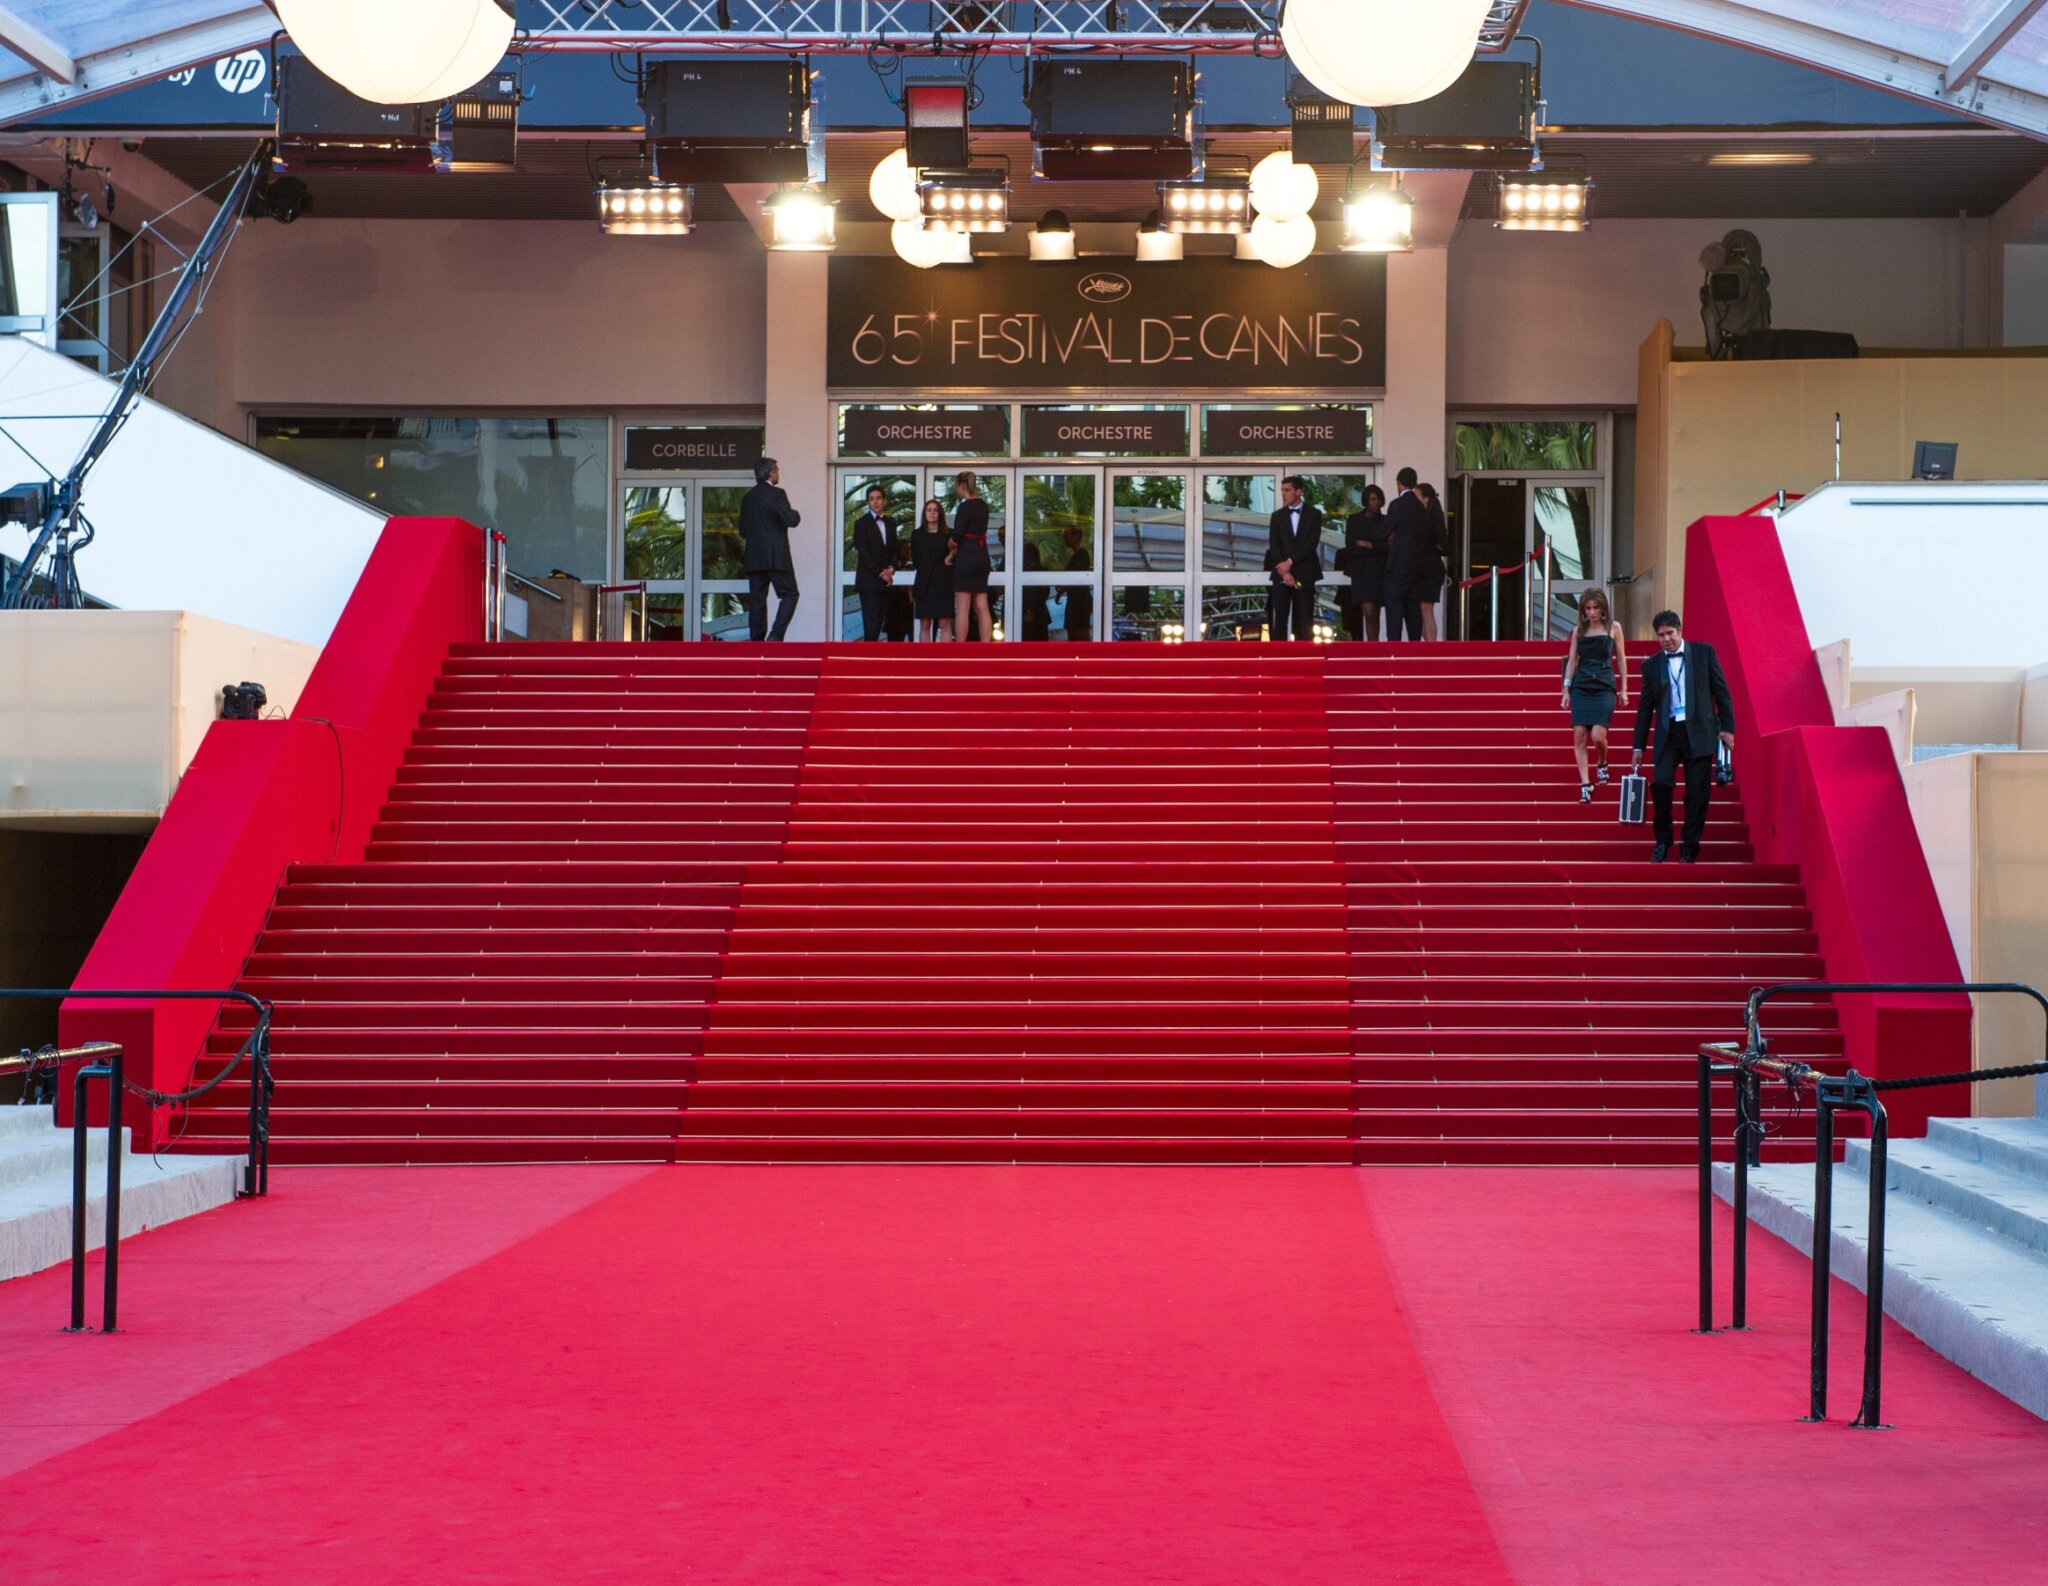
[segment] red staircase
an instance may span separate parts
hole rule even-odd
[[[450,658],[362,864],[294,867],[241,984],[276,1001],[274,1153],[279,1161],[858,1160],[1206,1162],[1684,1162],[1693,1150],[1693,1056],[1700,1038],[1734,1034],[1749,986],[1820,970],[1796,876],[1751,863],[1738,795],[1717,793],[1704,865],[1647,865],[1648,832],[1615,821],[1613,789],[1579,807],[1552,646],[1242,646],[469,646]],[[228,1149],[242,1129],[243,1095],[224,1085],[190,1118],[186,1148]],[[1831,1009],[1782,1007],[1785,1054],[1839,1062]],[[247,1028],[232,1012],[211,1041],[221,1055]]]

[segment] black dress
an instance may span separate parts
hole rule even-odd
[[[914,609],[916,618],[923,620],[950,620],[953,615],[953,568],[946,566],[945,556],[952,542],[946,531],[920,529],[910,534],[912,563],[915,574]]]
[[[1345,570],[1350,581],[1342,597],[1345,604],[1382,606],[1384,602],[1384,584],[1391,529],[1382,512],[1361,512],[1352,516],[1348,522]]]
[[[1614,645],[1610,635],[1587,633],[1577,639],[1577,667],[1570,686],[1572,725],[1576,727],[1607,726],[1611,724],[1616,702],[1616,680],[1613,664]]]
[[[961,500],[955,511],[951,537],[956,548],[952,572],[952,586],[955,593],[976,595],[988,593],[991,564],[987,543],[990,513],[987,503],[978,497]]]

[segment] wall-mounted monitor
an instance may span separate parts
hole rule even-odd
[[[1959,447],[1957,443],[1936,442],[1920,440],[1915,443],[1912,471],[1912,478],[1931,480],[1953,480],[1956,476],[1956,467]]]

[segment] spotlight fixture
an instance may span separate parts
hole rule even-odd
[[[1048,262],[1071,261],[1077,257],[1076,236],[1065,212],[1055,209],[1046,212],[1037,223],[1029,238],[1030,256],[1033,261]]]
[[[1167,228],[1163,222],[1160,210],[1154,209],[1141,224],[1137,234],[1135,256],[1139,262],[1169,262],[1181,260],[1184,256],[1184,240],[1181,233]]]
[[[960,232],[1003,232],[1010,228],[1008,172],[991,166],[961,170],[919,169],[918,192],[923,222],[927,229]]]
[[[597,188],[600,228],[609,235],[670,236],[690,234],[694,225],[694,189],[685,185],[665,183],[647,176],[607,179]]]
[[[1290,111],[1290,150],[1293,161],[1303,164],[1350,164],[1355,154],[1355,106],[1324,95],[1305,80],[1297,78],[1288,85],[1287,101]]]
[[[1538,107],[1542,96],[1538,67],[1532,61],[1477,60],[1439,94],[1416,104],[1383,104],[1374,110],[1374,165],[1378,169],[1529,171],[1538,165],[1536,142]]]
[[[1158,184],[1159,212],[1164,230],[1174,233],[1224,234],[1246,231],[1251,223],[1251,201],[1247,178],[1162,182]]]
[[[433,103],[391,105],[364,99],[326,76],[307,57],[283,55],[275,65],[276,145],[273,164],[280,173],[310,170],[432,172],[447,169],[448,149],[440,135],[440,104]]]
[[[648,144],[668,177],[693,182],[803,182],[809,177],[812,122],[812,77],[807,65],[797,60],[747,60],[692,57],[648,62],[641,98]]]
[[[1028,92],[1036,175],[1051,181],[1152,181],[1188,178],[1196,173],[1196,95],[1193,68],[1180,61],[1075,59],[1055,56],[1034,66]]]
[[[763,202],[763,209],[771,221],[770,249],[780,251],[831,251],[836,245],[836,204],[824,198],[818,189],[806,185],[782,189]]]
[[[247,211],[252,217],[273,219],[282,224],[290,224],[314,207],[313,198],[305,182],[293,176],[264,176],[250,194]]]
[[[461,92],[449,102],[451,156],[449,168],[453,171],[506,171],[515,170],[521,93],[520,72],[515,68],[488,73],[484,79]]]
[[[960,170],[969,165],[969,84],[951,78],[943,81],[910,81],[904,86],[905,152],[910,166],[921,169]]]
[[[1552,170],[1496,178],[1498,193],[1497,229],[1580,233],[1590,225],[1589,203],[1592,184],[1584,170]]]
[[[1414,207],[1412,198],[1397,188],[1372,187],[1346,196],[1343,205],[1343,237],[1340,247],[1345,252],[1386,253],[1409,250],[1413,247]]]

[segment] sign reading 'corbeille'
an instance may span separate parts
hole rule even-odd
[[[695,468],[749,471],[762,455],[763,433],[762,427],[677,426],[669,427],[629,426],[625,433],[625,468],[630,471],[657,471]]]
[[[836,256],[830,261],[828,382],[837,389],[1280,389],[1294,391],[1378,388],[1385,381],[1385,260],[1375,255],[1316,255],[1287,271],[1218,257],[1145,264],[1124,260],[1043,263],[1013,258],[982,259],[971,268],[920,270],[887,256]]]

